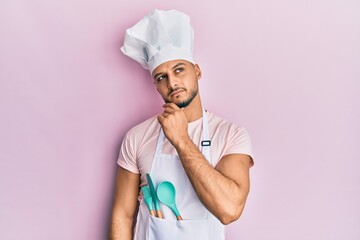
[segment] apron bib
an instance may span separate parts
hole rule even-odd
[[[203,205],[198,198],[186,174],[178,155],[162,154],[163,145],[165,136],[161,127],[158,139],[156,150],[150,172],[155,188],[163,181],[169,181],[175,186],[176,194],[176,203],[183,220],[178,221],[172,211],[166,206],[160,202],[160,209],[163,215],[164,219],[151,216],[143,198],[140,203],[139,210],[135,232],[134,239],[139,240],[190,240],[194,239],[205,240],[224,240],[224,227],[219,220],[212,215]],[[206,112],[203,110],[202,131],[202,140],[205,141],[209,140],[208,124]],[[201,152],[210,163],[210,146],[202,146]]]

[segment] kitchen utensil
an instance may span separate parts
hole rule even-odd
[[[153,202],[150,191],[148,186],[145,186],[141,187],[141,189],[143,194],[144,200],[146,204],[148,207],[150,214],[150,215],[155,216],[154,205],[153,207]]]
[[[154,205],[157,217],[159,218],[163,218],[160,210],[159,203],[156,191],[153,184],[151,177],[149,174],[146,174],[147,179],[149,188],[150,190],[151,196],[154,203]]]
[[[178,220],[182,220],[182,218],[176,206],[175,197],[176,197],[176,193],[175,188],[171,182],[166,181],[161,183],[160,183],[157,188],[157,196],[160,201],[164,204],[168,206],[173,212],[177,218]]]

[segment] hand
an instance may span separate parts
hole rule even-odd
[[[163,105],[164,109],[164,112],[157,117],[158,120],[163,130],[165,135],[172,145],[175,147],[181,142],[187,138],[189,138],[188,133],[188,123],[187,118],[184,111],[177,106],[176,104],[172,103],[167,103]]]

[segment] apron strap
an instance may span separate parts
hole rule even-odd
[[[162,127],[160,125],[160,130],[157,142],[156,150],[154,158],[155,159],[156,159],[155,157],[159,157],[161,155],[164,141],[165,139],[165,135],[164,135]]]
[[[209,135],[208,121],[207,114],[205,110],[203,110],[203,114],[202,129],[202,139],[201,144],[202,150],[201,148],[202,153],[209,162],[211,161],[210,151],[211,141]]]

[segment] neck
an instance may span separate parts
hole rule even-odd
[[[200,97],[198,92],[198,94],[189,105],[185,108],[184,109],[185,114],[187,118],[188,122],[192,122],[197,120],[201,118],[203,113],[203,111]]]

